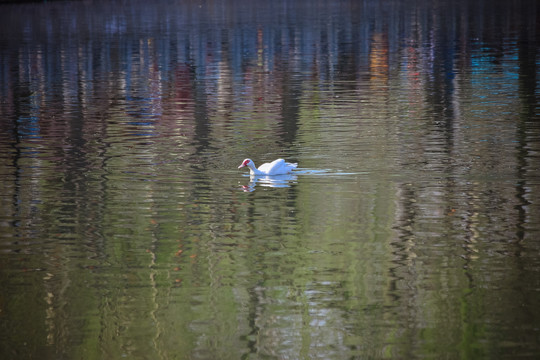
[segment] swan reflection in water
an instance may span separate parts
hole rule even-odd
[[[291,182],[296,182],[298,176],[293,173],[288,174],[268,176],[270,175],[251,175],[250,180],[247,186],[243,184],[242,188],[244,191],[249,192],[254,191],[257,184],[261,186],[279,188],[290,187]]]

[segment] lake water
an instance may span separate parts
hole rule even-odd
[[[518,1],[148,1],[132,0],[0,4],[0,358],[11,359],[539,359],[540,355],[540,32],[537,1]],[[299,163],[296,173],[276,179],[250,177],[239,165],[247,156],[258,164],[280,158]]]

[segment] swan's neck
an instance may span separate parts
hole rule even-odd
[[[250,175],[259,175],[264,174],[256,168],[252,160],[248,165],[248,166],[250,169]]]

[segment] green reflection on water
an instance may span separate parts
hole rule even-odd
[[[533,11],[520,3],[480,8],[465,3],[440,5],[367,2],[351,4],[336,2],[306,6],[284,3],[268,12],[248,6],[236,12],[216,4],[133,3],[131,7],[98,3],[24,4],[5,7],[0,62],[2,68],[0,152],[1,213],[0,252],[0,352],[3,358],[357,358],[497,358],[538,355],[539,264],[538,257],[538,202],[537,131],[536,56]],[[235,167],[248,155],[261,162],[281,157],[300,162],[301,171],[275,188],[268,182],[251,183]],[[26,17],[11,16],[25,9]]]

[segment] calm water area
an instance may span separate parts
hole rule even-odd
[[[2,2],[0,8],[0,359],[540,359],[540,3],[533,0],[418,1],[395,0],[319,1],[201,0]],[[237,169],[245,157],[261,164],[281,157],[299,165],[290,176],[251,178],[246,168]]]

